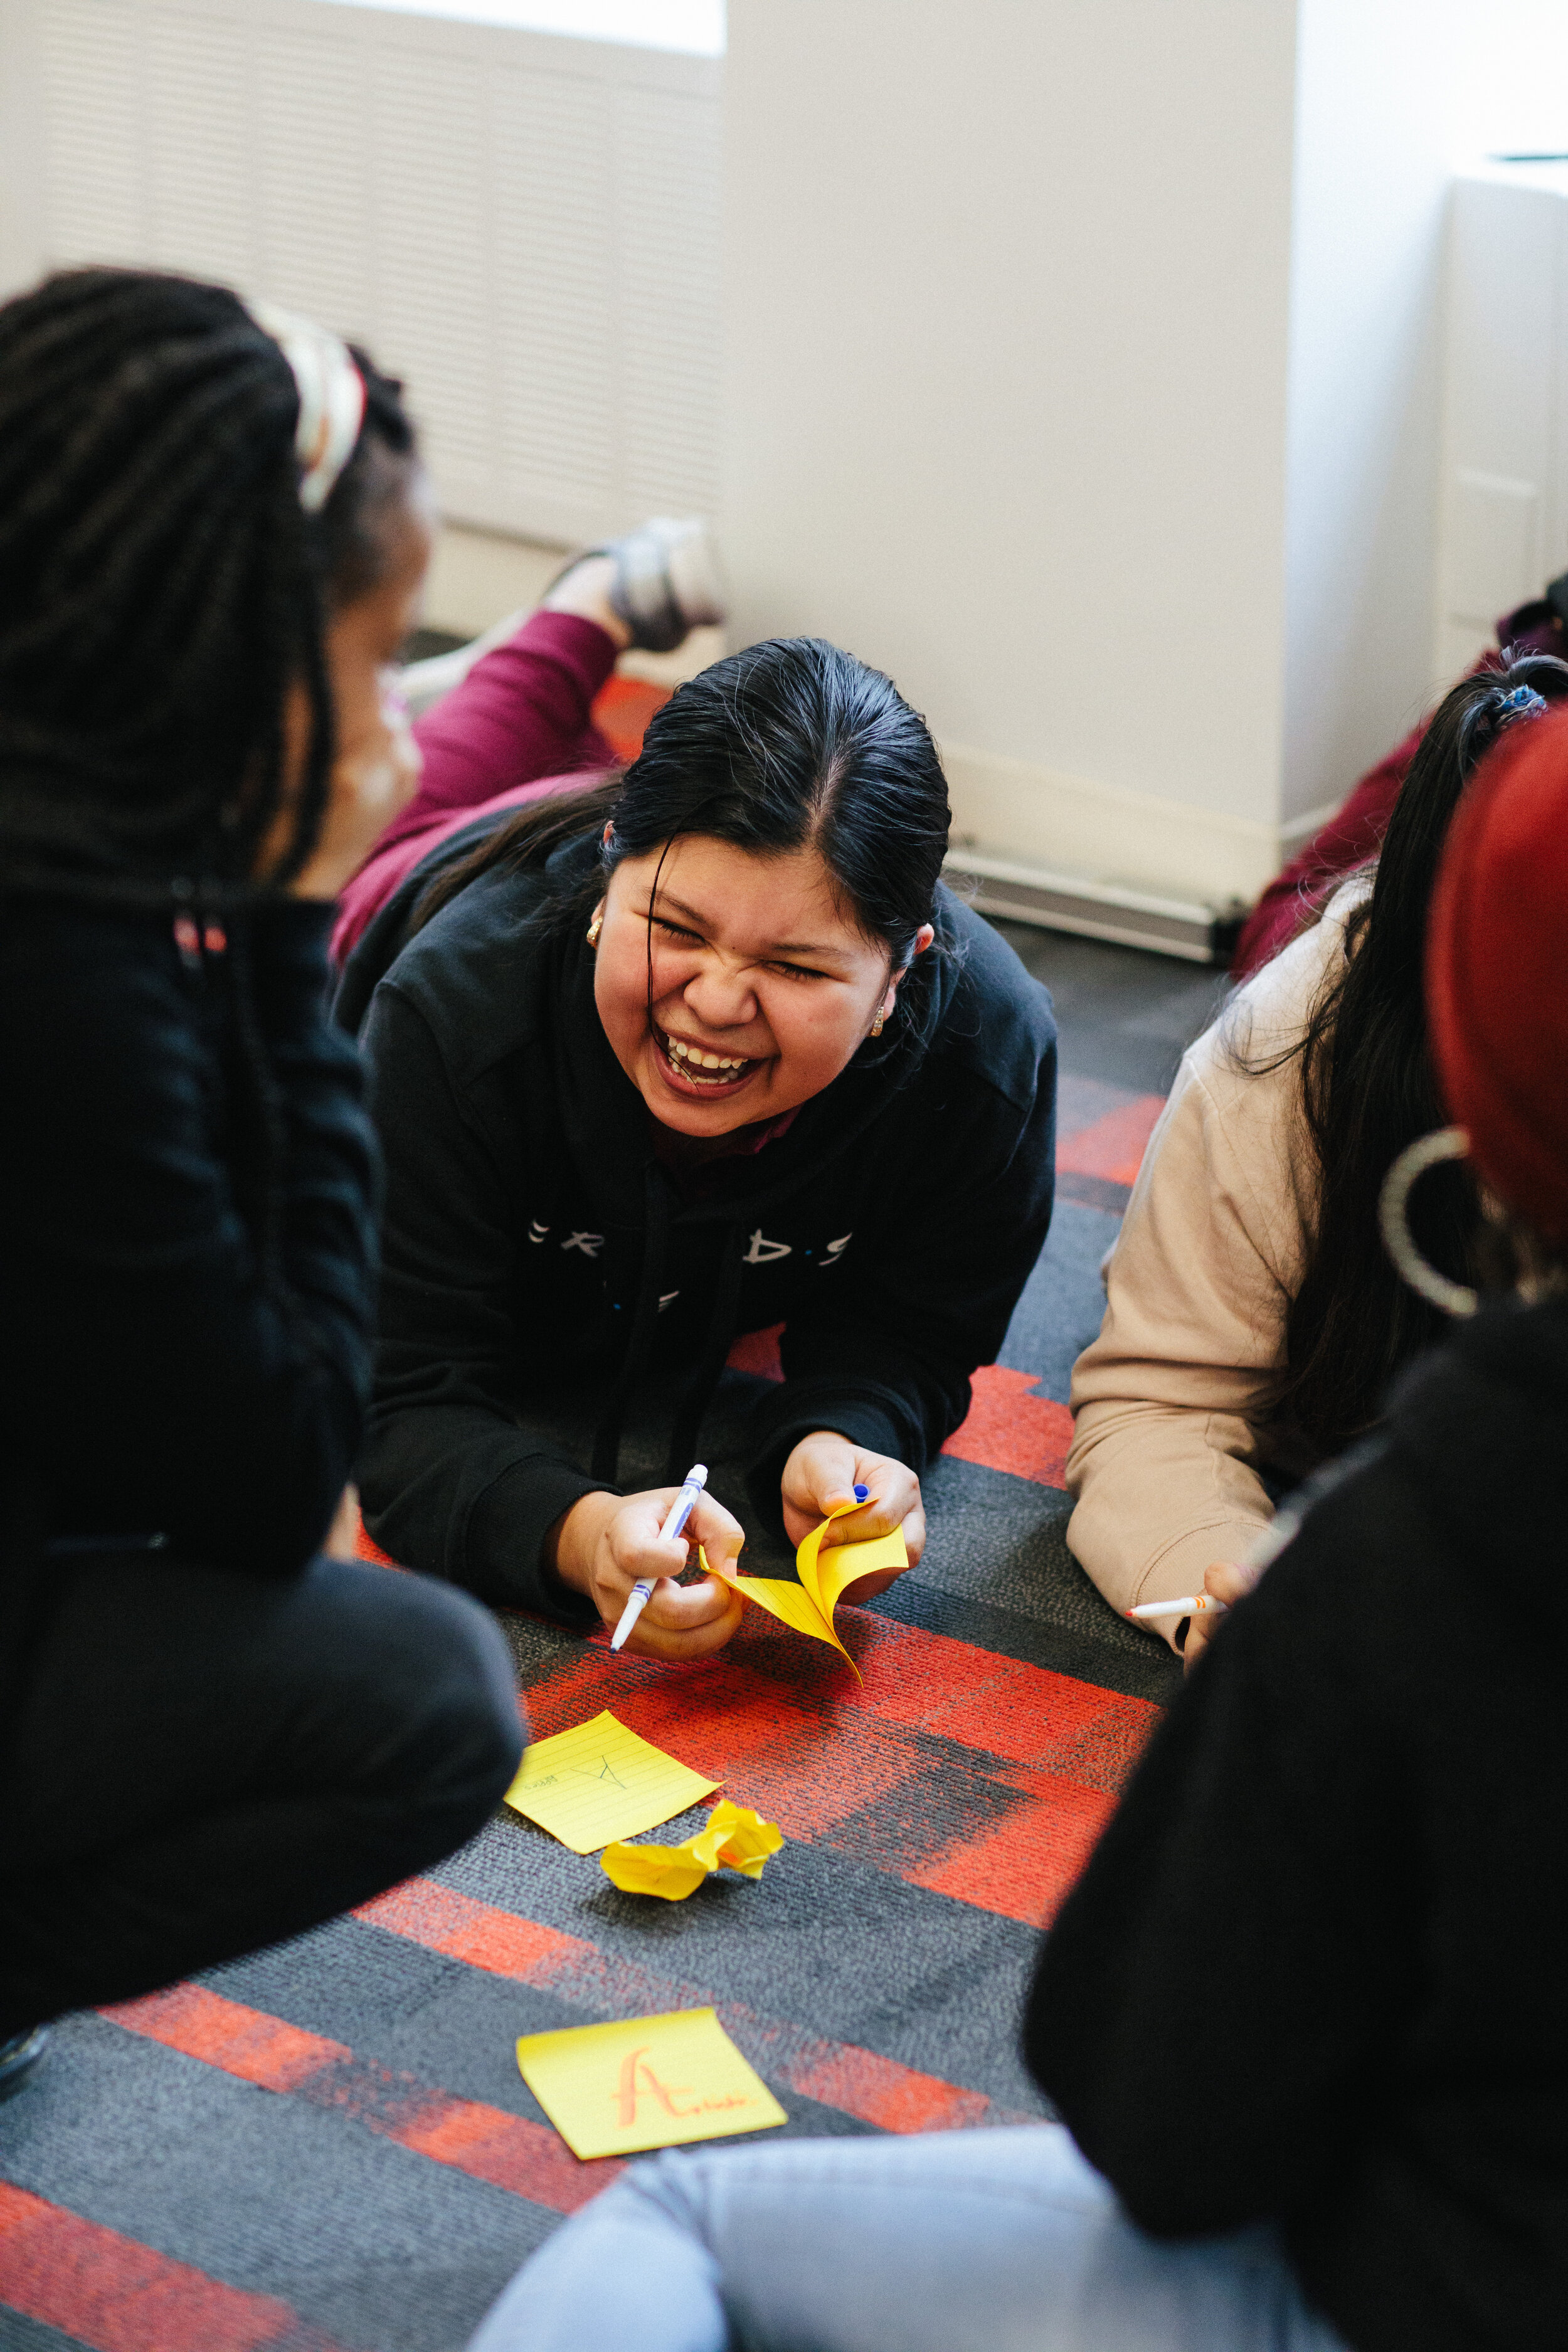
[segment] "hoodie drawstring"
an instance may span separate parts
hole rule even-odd
[[[727,1225],[708,1328],[695,1369],[680,1392],[667,1462],[666,1478],[673,1484],[685,1478],[694,1453],[698,1428],[717,1385],[733,1335],[740,1293],[745,1236],[740,1217]]]
[[[592,1477],[614,1483],[616,1472],[621,1423],[633,1386],[651,1357],[658,1320],[659,1290],[667,1248],[669,1219],[669,1191],[659,1169],[650,1160],[645,1177],[645,1236],[638,1286],[626,1353],[595,1433],[590,1469]]]

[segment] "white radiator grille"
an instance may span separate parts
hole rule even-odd
[[[720,72],[715,61],[304,0],[41,0],[47,260],[137,262],[214,277],[314,315],[363,340],[407,383],[447,511],[457,520],[550,538],[591,538],[654,510],[712,512],[718,502]]]

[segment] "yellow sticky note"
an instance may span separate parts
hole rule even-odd
[[[516,2045],[520,2074],[551,2121],[580,2159],[622,2154],[775,2126],[788,2121],[785,2113],[724,2032],[711,2007],[522,2037]]]
[[[736,1589],[796,1631],[832,1644],[859,1674],[833,1628],[834,1611],[844,1590],[859,1577],[880,1570],[908,1567],[908,1555],[901,1529],[875,1539],[830,1547],[824,1556],[821,1540],[831,1520],[860,1507],[847,1502],[833,1512],[804,1538],[795,1554],[799,1584],[784,1580],[736,1576],[731,1580]]]
[[[528,1747],[504,1801],[582,1854],[657,1825],[700,1801],[718,1786],[646,1741],[606,1711],[587,1722]]]
[[[621,1891],[656,1895],[669,1901],[683,1900],[722,1864],[758,1880],[769,1855],[780,1850],[784,1842],[777,1824],[763,1822],[755,1811],[725,1800],[713,1809],[707,1829],[677,1847],[616,1843],[607,1845],[600,1860],[605,1874]]]

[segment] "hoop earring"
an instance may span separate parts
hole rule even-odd
[[[596,949],[603,926],[603,914],[595,914],[586,930],[586,940],[591,949]]]
[[[871,1038],[878,1038],[882,1032],[886,1016],[884,1011],[879,1008],[870,1027],[869,1034]]]
[[[1429,1303],[1451,1317],[1461,1318],[1475,1314],[1480,1302],[1476,1288],[1453,1281],[1430,1264],[1419,1251],[1411,1234],[1407,1215],[1408,1196],[1416,1180],[1431,1167],[1467,1157],[1469,1140],[1466,1129],[1452,1125],[1416,1139],[1401,1152],[1387,1172],[1380,1192],[1378,1212],[1381,1234],[1395,1269],[1408,1286]]]

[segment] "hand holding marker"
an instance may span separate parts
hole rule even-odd
[[[708,1467],[700,1464],[692,1466],[669,1511],[658,1535],[660,1542],[679,1537],[706,1485]],[[656,1579],[640,1579],[634,1585],[613,1635],[610,1646],[613,1653],[621,1650],[651,1596]]]
[[[1196,1615],[1213,1612],[1223,1612],[1228,1604],[1205,1592],[1199,1595],[1143,1603],[1122,1612],[1129,1619],[1137,1621],[1168,1615]]]
[[[1303,1499],[1298,1507],[1280,1507],[1271,1522],[1260,1529],[1233,1565],[1248,1590],[1255,1586],[1267,1567],[1295,1538],[1307,1504],[1319,1490],[1316,1479],[1303,1492]],[[1128,1620],[1140,1621],[1168,1615],[1199,1616],[1225,1612],[1233,1604],[1206,1591],[1198,1595],[1143,1603],[1121,1612]]]
[[[707,1465],[694,1465],[676,1498],[660,1531],[659,1541],[679,1537],[707,1483]],[[610,1646],[612,1653],[620,1652],[651,1596],[655,1579],[642,1579],[635,1584],[612,1636]],[[853,1490],[858,1504],[868,1500],[868,1488],[858,1484]]]

